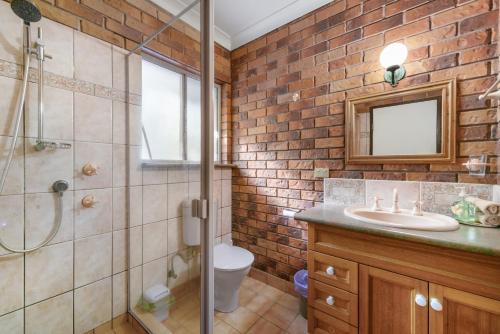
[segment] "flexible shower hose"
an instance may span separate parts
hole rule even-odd
[[[18,100],[16,113],[14,137],[13,137],[6,162],[0,179],[0,193],[3,191],[9,169],[12,161],[16,146],[19,133],[22,116],[22,111],[25,100],[27,87],[30,62],[30,56],[27,56],[24,66],[22,90]],[[62,200],[63,193],[61,191],[57,193],[58,200],[55,219],[56,221],[50,233],[42,242],[35,246],[27,249],[16,249],[9,246],[0,238],[0,246],[13,253],[28,253],[40,249],[54,239],[60,228],[62,221],[62,209],[63,205]],[[42,78],[39,78],[39,84],[42,84]]]

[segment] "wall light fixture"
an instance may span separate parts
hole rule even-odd
[[[386,46],[383,50],[380,55],[380,62],[382,66],[386,69],[384,76],[385,81],[389,83],[393,86],[397,85],[399,81],[405,77],[406,72],[402,64],[404,63],[408,55],[408,51],[405,45],[401,43],[393,43]]]

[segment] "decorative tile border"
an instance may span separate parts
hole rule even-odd
[[[488,200],[500,200],[500,186],[496,185],[461,183],[429,182],[395,181],[348,179],[324,179],[325,203],[336,205],[373,205],[373,195],[381,196],[384,200],[382,207],[390,207],[392,200],[392,190],[396,187],[399,191],[400,206],[403,208],[412,208],[411,201],[418,199],[420,197],[423,202],[423,210],[447,215],[451,215],[450,209],[451,205],[459,199],[459,194],[462,187],[465,189],[466,194]]]
[[[77,79],[66,77],[45,71],[44,84],[51,87],[104,98],[122,102],[128,102],[135,105],[141,105],[141,95],[126,92]],[[13,79],[22,80],[22,66],[14,63],[3,60],[0,60],[0,76],[8,77]],[[33,83],[38,83],[38,73],[36,68],[30,68],[29,76],[29,81]]]

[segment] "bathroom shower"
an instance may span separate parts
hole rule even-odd
[[[45,141],[43,135],[43,85],[44,79],[43,64],[46,58],[51,59],[51,57],[45,54],[45,49],[42,39],[42,31],[40,27],[38,30],[38,38],[32,47],[30,32],[30,23],[41,21],[41,14],[38,8],[29,0],[13,0],[11,3],[11,8],[15,14],[23,20],[23,58],[24,62],[23,71],[23,77],[21,89],[17,102],[16,107],[14,131],[13,136],[6,161],[0,179],[0,193],[3,191],[8,173],[12,162],[19,134],[26,96],[31,58],[32,56],[36,56],[38,63],[38,135],[35,147],[36,151],[42,151],[46,148],[58,149],[59,148],[70,148],[72,144]],[[53,191],[57,193],[58,202],[57,204],[56,221],[48,236],[39,244],[34,247],[27,249],[16,249],[9,246],[0,238],[0,246],[9,251],[15,253],[26,253],[34,251],[48,244],[55,236],[58,232],[60,228],[62,220],[62,208],[63,204],[62,199],[63,193],[68,189],[69,185],[67,181],[60,180],[55,182],[52,187]]]

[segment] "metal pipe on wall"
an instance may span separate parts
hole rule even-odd
[[[201,188],[200,194],[201,202],[205,202],[208,213],[206,218],[201,219],[201,249],[202,253],[201,284],[202,297],[200,327],[200,333],[207,334],[213,334],[214,304],[214,270],[213,251],[215,232],[214,224],[213,187],[214,153],[214,138],[213,134],[214,124],[213,102],[214,78],[214,18],[214,0],[201,0],[201,8],[200,12],[201,24],[201,132]]]

